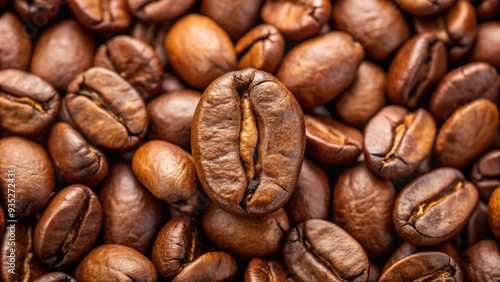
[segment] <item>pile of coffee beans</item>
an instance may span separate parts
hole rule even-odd
[[[1,281],[177,281],[313,282],[320,281],[500,281],[500,0],[0,0],[0,261]]]

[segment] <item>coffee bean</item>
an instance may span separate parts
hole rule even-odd
[[[411,14],[421,16],[429,16],[437,14],[447,9],[453,5],[457,0],[438,0],[434,1],[418,0],[397,0],[396,2],[400,5],[402,9],[403,9]]]
[[[194,160],[200,181],[205,191],[212,201],[228,212],[235,214],[247,214],[252,216],[265,215],[277,210],[284,205],[292,193],[298,179],[305,148],[305,132],[302,112],[298,104],[289,91],[274,77],[267,73],[253,69],[244,70],[228,73],[211,84],[203,94],[193,119],[191,142]],[[290,127],[297,128],[291,131]]]
[[[168,62],[168,60],[164,46],[164,40],[168,30],[171,24],[167,23],[153,24],[149,24],[141,22],[137,22],[133,27],[131,31],[131,36],[146,42],[153,48],[161,62],[162,68],[166,66]],[[163,90],[159,93],[167,91]]]
[[[453,168],[439,168],[417,178],[404,187],[398,196],[394,205],[393,215],[393,219],[396,230],[403,239],[408,242],[420,246],[425,246],[434,245],[445,241],[449,239],[459,232],[465,225],[473,212],[478,201],[478,193],[476,187],[471,183],[466,181],[461,172]]]
[[[35,252],[45,265],[57,269],[62,269],[75,264],[79,262],[92,247],[98,237],[101,227],[103,216],[102,209],[97,196],[91,189],[84,185],[74,184],[62,190],[56,195],[42,215],[35,229],[33,243]]]
[[[86,27],[105,35],[113,34],[121,31],[125,29],[130,25],[131,19],[127,5],[127,0],[68,0],[68,5],[71,12],[78,21]]]
[[[127,0],[128,6],[131,12],[140,20],[144,22],[150,23],[154,23],[167,22],[171,21],[186,13],[196,2],[195,0],[183,0],[185,1],[167,0],[154,1],[146,0]]]
[[[40,132],[47,128],[55,118],[58,113],[60,106],[60,97],[56,90],[49,84],[37,76],[23,71],[12,69],[0,70],[0,114],[2,117],[0,120],[0,127],[16,134],[23,135],[32,135]]]
[[[500,239],[500,186],[498,186],[492,195],[488,202],[488,209],[487,213],[489,226],[493,233],[497,239]]]
[[[47,25],[51,21],[58,17],[63,11],[63,4],[66,4],[61,0],[37,0],[33,1],[27,0],[13,0],[13,7],[17,14],[24,19],[25,19],[36,25]]]
[[[287,276],[285,271],[279,263],[275,261],[268,261],[258,258],[254,258],[249,263],[245,273],[244,282],[264,282],[281,281],[285,281]]]
[[[0,34],[2,34],[0,41],[0,69],[7,69],[11,68],[24,70],[28,67],[29,63],[32,46],[27,32],[24,28],[22,24],[14,14],[8,11],[0,12]]]
[[[471,174],[471,180],[476,186],[483,201],[488,202],[493,192],[496,188],[500,186],[500,150],[496,149],[488,152],[479,158],[475,163],[472,169]]]
[[[485,62],[490,64],[497,68],[500,68],[500,55],[497,51],[500,47],[500,21],[491,21],[483,23],[478,27],[476,40],[471,52],[470,60]]]
[[[74,278],[67,274],[63,272],[50,272],[34,280],[33,282],[77,282]]]
[[[236,275],[237,265],[233,257],[223,252],[209,252],[204,254],[191,263],[186,266],[172,281],[175,282],[190,281],[194,282],[215,281],[232,281]]]
[[[462,262],[465,275],[466,281],[496,281],[500,276],[500,270],[497,265],[500,265],[500,248],[497,242],[490,240],[483,240],[467,249],[463,256],[463,262]]]

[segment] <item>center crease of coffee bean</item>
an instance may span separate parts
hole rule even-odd
[[[444,279],[448,278],[453,277],[454,273],[454,269],[449,265],[448,265],[443,268],[438,270],[433,273],[420,277],[416,279],[412,280],[412,282],[426,282],[435,281],[439,279]]]
[[[395,127],[394,134],[394,139],[393,144],[391,148],[381,161],[383,165],[386,165],[396,157],[396,152],[400,145],[401,145],[403,137],[405,136],[405,134],[413,122],[415,118],[415,114],[413,113],[409,113],[404,117],[403,122]],[[404,163],[405,161],[400,158]]]
[[[428,202],[420,204],[417,208],[413,209],[412,214],[411,212],[412,215],[408,218],[407,223],[411,225],[414,225],[415,221],[425,213],[430,210],[430,209],[443,201],[445,197],[451,194],[460,190],[463,186],[463,181],[459,180],[458,180]]]
[[[326,126],[320,122],[313,119],[314,121],[311,125],[318,130],[320,132],[328,136],[329,137],[328,141],[332,141],[337,144],[341,146],[345,145],[346,143],[350,144],[349,143],[346,137],[342,133],[327,126]],[[308,123],[306,118],[306,123],[311,124],[309,121]]]
[[[265,42],[266,40],[274,43],[275,42],[272,38],[271,36],[274,35],[269,31],[268,30],[267,34],[256,38],[250,43],[252,44],[248,44],[248,47],[247,47],[240,52],[238,56],[238,60],[242,60],[240,59],[245,56],[252,48],[253,46],[259,42]]]
[[[0,92],[0,97],[4,97],[4,98],[15,101],[15,102],[28,105],[32,107],[38,111],[45,114],[48,110],[48,103],[46,102],[40,102],[28,97],[19,97],[15,95],[6,93],[2,92]],[[51,99],[55,98],[55,96],[54,95]]]
[[[424,60],[420,66],[419,66],[415,76],[410,80],[409,85],[409,92],[406,100],[408,101],[414,99],[419,100],[420,97],[415,97],[418,96],[423,95],[423,93],[418,93],[422,84],[428,79],[429,73],[431,69],[432,56],[432,52],[438,41],[437,39],[435,42],[430,43],[430,45],[428,48],[428,52],[431,54],[427,54]]]

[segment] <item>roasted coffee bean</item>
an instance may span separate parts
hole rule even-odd
[[[478,98],[485,98],[490,100],[496,104],[500,99],[500,78],[494,67],[486,63],[477,62],[465,65],[454,70],[447,74],[440,82],[436,88],[430,99],[429,109],[434,116],[439,125],[443,124],[446,119],[456,110],[462,106]]]
[[[78,184],[74,184],[62,190],[56,195],[42,215],[36,226],[34,233],[33,244],[35,252],[44,264],[52,268],[61,269],[78,263],[92,247],[96,240],[100,232],[103,218],[103,212],[97,196],[89,187]]]
[[[99,193],[99,198],[104,214],[102,240],[104,244],[121,244],[132,248],[144,254],[146,254],[150,248],[158,231],[163,223],[164,209],[160,201],[151,194],[147,189],[143,187],[135,177],[130,166],[127,162],[120,161],[112,164],[108,178]]]
[[[403,15],[391,1],[381,0],[370,0],[358,1],[338,0],[333,5],[333,20],[334,26],[337,30],[344,31],[352,35],[354,39],[360,42],[364,47],[367,56],[376,60],[381,61],[389,59],[392,55],[411,35],[409,26]]]
[[[204,211],[202,223],[203,230],[208,239],[216,245],[229,253],[242,258],[249,258],[267,256],[276,253],[279,249],[282,239],[290,228],[288,217],[284,209],[280,209],[263,217],[250,217],[243,215],[233,215],[228,213],[211,203],[207,207]]]
[[[374,262],[370,261],[369,270],[369,277],[368,282],[378,282],[379,279],[381,274],[381,270],[380,269]]]
[[[177,282],[189,281],[193,282],[216,281],[233,281],[237,271],[237,264],[233,257],[223,252],[209,252],[204,254],[191,263],[186,266],[172,281]]]
[[[166,67],[168,60],[164,46],[164,42],[170,23],[150,24],[141,22],[137,22],[133,27],[131,31],[131,36],[146,42],[153,48],[157,55],[160,60],[162,67]]]
[[[409,256],[417,253],[430,252],[440,252],[445,254],[449,256],[456,262],[460,264],[460,256],[458,252],[448,240],[446,242],[431,246],[422,246],[418,247],[412,244],[405,242],[398,247],[387,260],[382,270],[382,274],[393,265],[399,261]]]
[[[330,118],[318,116],[304,115],[306,130],[306,155],[310,158],[322,164],[329,166],[345,164],[352,162],[361,154],[363,137],[360,131],[356,129],[336,121]]]
[[[369,261],[361,245],[345,231],[335,224],[324,220],[317,219],[313,219],[304,222],[298,225],[289,232],[284,242],[283,249],[283,254],[286,265],[291,272],[294,279],[300,281],[367,281],[369,273]]]
[[[86,27],[102,34],[107,35],[119,32],[125,29],[130,25],[131,19],[127,5],[127,0],[67,0],[71,12],[78,21]]]
[[[32,244],[33,238],[33,229],[31,225],[24,222],[19,221],[17,222],[8,224],[2,238],[0,253],[1,257],[0,276],[2,281],[7,282],[32,281],[45,274],[47,271],[41,264],[34,252]]]
[[[91,187],[93,187],[100,183],[106,176],[108,172],[108,164],[107,159],[103,152],[87,142],[81,134],[67,123],[60,122],[53,126],[48,138],[48,150],[55,167],[64,181],[69,184],[82,184]]]
[[[244,275],[244,282],[260,282],[285,281],[287,277],[286,273],[282,266],[276,261],[267,261],[263,259],[259,258],[254,258],[249,263]]]
[[[488,209],[487,213],[488,219],[488,223],[490,228],[497,239],[500,240],[500,186],[498,186],[491,196],[488,203]]]
[[[167,56],[172,67],[181,78],[193,87],[200,89],[204,89],[217,78],[226,73],[235,69],[237,61],[235,49],[229,37],[222,28],[209,18],[205,16],[196,14],[191,14],[184,17],[175,23],[169,31],[165,40],[165,45]]]
[[[189,90],[190,90],[188,86],[185,85],[178,77],[171,73],[167,73],[163,75],[163,79],[161,85],[161,93],[167,93],[176,91]]]
[[[493,18],[498,15],[500,15],[500,0],[475,0],[471,1],[476,5],[476,11],[479,18],[485,19],[489,19]]]
[[[0,69],[7,69],[11,68],[25,70],[29,64],[32,45],[27,32],[24,28],[22,24],[14,14],[8,11],[4,12],[0,12],[0,34],[3,34],[0,38]]]
[[[65,2],[62,0],[14,0],[13,7],[17,14],[24,19],[36,25],[41,26],[46,25],[57,17],[62,13]]]
[[[270,74],[252,69],[246,69],[241,71],[231,72],[219,78],[206,89],[195,112],[191,137],[192,153],[200,181],[205,191],[212,201],[226,211],[234,214],[255,216],[268,214],[277,210],[284,205],[292,193],[299,176],[305,148],[305,129],[302,112],[298,104],[286,87]]]
[[[200,240],[200,235],[197,228],[195,218],[180,215],[173,218],[161,228],[156,237],[151,255],[151,259],[160,277],[167,280],[171,280],[190,263],[198,258],[202,253],[202,244]]]
[[[500,264],[500,248],[497,242],[490,240],[483,240],[468,248],[464,254],[462,263],[465,275],[465,281],[497,281],[500,276],[500,268],[498,267]]]
[[[44,148],[32,141],[16,136],[0,138],[0,170],[6,175],[0,179],[0,184],[2,195],[2,202],[1,206],[5,208],[13,208],[15,211],[15,217],[25,217],[30,216],[42,211],[49,203],[55,189],[55,178],[53,169],[48,155]],[[9,192],[9,189],[16,192]],[[15,199],[13,204],[12,199]]]
[[[475,163],[472,169],[471,174],[471,180],[476,186],[478,188],[479,194],[482,200],[487,203],[493,192],[496,188],[500,186],[500,149],[490,151],[479,158]]]
[[[487,204],[480,201],[479,202],[469,220],[465,227],[452,239],[453,243],[462,251],[474,244],[485,238],[488,227],[488,216],[487,218],[488,209]]]
[[[211,18],[225,30],[233,41],[237,40],[246,32],[256,25],[258,18],[260,8],[264,0],[255,0],[251,1],[241,0],[201,0],[201,12]]]
[[[461,172],[453,168],[439,168],[417,178],[405,186],[398,196],[395,203],[393,213],[393,219],[396,230],[403,239],[408,242],[418,246],[425,246],[434,245],[445,241],[449,239],[459,232],[465,225],[473,212],[478,201],[478,193],[476,187],[471,183],[466,181]]]
[[[396,192],[391,182],[376,175],[364,164],[361,163],[353,167],[345,170],[340,175],[334,188],[333,201],[333,221],[347,232],[355,239],[359,242],[369,257],[377,257],[388,253],[392,248],[395,241],[396,237],[392,220],[392,213],[393,207],[396,197]]]
[[[446,121],[441,128],[436,138],[434,154],[435,161],[441,166],[450,166],[462,169],[483,152],[491,145],[498,131],[500,118],[497,106],[489,100],[484,98],[480,98],[466,104],[455,111]]]
[[[142,96],[147,101],[159,93],[162,75],[163,73],[160,59],[151,46],[142,41],[129,36],[122,35],[114,37],[104,44],[100,46],[95,55],[94,60],[94,66],[108,69],[117,73],[131,84]]]
[[[421,0],[395,0],[400,6],[403,9],[413,15],[422,16],[429,16],[437,14],[451,7],[457,0],[437,0],[433,1]]]
[[[48,273],[34,280],[33,282],[77,282],[73,277],[66,273],[62,272],[50,272],[52,273]]]
[[[254,68],[271,73],[275,71],[282,59],[285,49],[285,39],[277,28],[269,24],[261,24],[248,32],[238,41],[235,47],[236,52],[239,59],[238,64],[238,69]]]
[[[185,201],[192,197],[199,185],[194,164],[191,155],[175,145],[168,142],[158,140],[154,140],[146,143],[139,147],[135,153],[132,160],[132,167],[134,174],[141,183],[157,198],[171,203],[175,203],[181,201]]]
[[[344,121],[353,126],[360,128],[364,127],[368,120],[372,117],[382,108],[386,105],[386,87],[387,77],[383,69],[375,64],[368,61],[363,61],[358,68],[356,76],[352,83],[340,96],[335,103],[335,111]]]
[[[149,139],[158,139],[170,142],[186,150],[190,150],[191,144],[190,142],[193,117],[197,106],[201,97],[201,93],[190,90],[180,90],[160,95],[155,99],[148,103],[147,108],[148,114],[150,118],[150,125],[148,135]]]
[[[162,0],[158,1],[150,0],[127,0],[128,6],[131,12],[140,20],[147,23],[155,23],[168,22],[173,20],[183,15],[195,4],[196,0],[185,0],[181,1],[173,0]]]
[[[80,282],[107,281],[136,281],[153,282],[157,281],[157,276],[156,271],[152,263],[143,255],[132,248],[116,244],[104,244],[92,250],[79,264],[74,273],[74,278]]]
[[[323,169],[319,167],[310,160],[304,159],[298,181],[293,193],[289,200],[285,206],[285,209],[290,220],[293,224],[297,224],[309,219],[328,219],[330,203],[330,187],[327,175]]]
[[[448,10],[440,15],[424,17],[418,17],[414,18],[414,27],[418,33],[433,32],[444,42],[445,42],[449,51],[448,54],[449,59],[456,60],[464,56],[471,48],[475,40],[478,26],[476,15],[473,5],[468,0],[460,0]]]
[[[409,281],[455,281],[460,282],[464,281],[462,272],[459,265],[449,256],[440,252],[425,252],[412,255],[405,258],[396,263],[384,272],[379,280],[380,282]]]
[[[34,74],[39,76],[60,91],[66,91],[70,83],[77,75],[91,67],[95,46],[92,35],[74,20],[65,20],[53,25],[42,33],[35,46],[32,57],[30,71]]]
[[[13,133],[21,135],[32,135],[40,132],[49,126],[55,118],[58,113],[60,106],[60,97],[56,90],[49,84],[40,78],[32,74],[23,71],[11,69],[0,70],[0,117],[0,128],[5,129]]]
[[[360,43],[355,42],[349,34],[336,31],[323,34],[301,43],[288,52],[277,72],[277,77],[293,94],[300,104],[305,109],[311,109],[317,106],[327,103],[337,96],[353,82],[358,68],[364,57],[364,50]],[[274,3],[292,3],[282,1]]]
[[[421,108],[413,112],[409,111],[401,106],[392,105],[384,108],[377,113],[367,124],[364,131],[363,150],[368,167],[381,176],[387,178],[396,178],[409,175],[413,173],[430,153],[432,149],[436,133],[436,124],[431,114],[426,110]]]
[[[447,68],[447,59],[445,45],[436,34],[430,32],[416,35],[406,42],[399,50],[391,62],[388,73],[387,89],[388,95],[392,102],[399,105],[405,105],[410,108],[417,108],[432,90],[437,82],[446,74]]]
[[[470,60],[475,61],[487,62],[497,68],[500,68],[500,54],[498,51],[500,47],[500,21],[491,21],[480,24],[478,28],[475,44],[471,52]]]
[[[304,0],[300,1],[286,0],[275,1],[277,0],[266,0],[261,9],[261,16],[264,22],[275,25],[284,35],[293,40],[302,40],[318,34],[323,26],[327,23],[331,16],[332,6],[331,2],[327,0]]]
[[[87,137],[98,145],[110,150],[119,151],[127,151],[135,147],[142,139],[146,134],[148,119],[145,103],[137,91],[117,74],[109,70],[101,68],[92,68],[77,76],[71,83],[68,88],[68,93],[66,96],[66,106],[71,119],[80,131]]]

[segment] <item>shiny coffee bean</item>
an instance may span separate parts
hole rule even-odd
[[[387,260],[382,270],[382,274],[393,265],[399,261],[409,256],[417,253],[430,252],[440,252],[445,254],[449,256],[456,262],[460,264],[460,257],[459,253],[448,240],[446,242],[431,246],[421,246],[419,247],[409,243],[405,242],[398,247]]]
[[[182,79],[192,86],[199,89],[204,89],[217,78],[226,73],[235,69],[237,61],[236,54],[234,47],[229,37],[223,29],[212,20],[206,16],[195,14],[191,14],[182,18],[174,24],[168,33],[165,42],[166,53],[171,66]]]
[[[191,132],[193,117],[197,106],[201,97],[201,93],[190,90],[181,90],[163,94],[148,103],[147,108],[148,114],[150,118],[150,124],[148,136],[149,139],[158,139],[170,142],[186,150],[190,150],[191,144]]]
[[[276,261],[267,261],[263,259],[259,258],[254,258],[249,263],[244,275],[244,282],[264,282],[281,281],[285,281],[287,277],[286,273],[282,266]]]
[[[401,237],[406,241],[418,246],[425,246],[434,245],[448,240],[460,231],[468,221],[473,212],[478,201],[478,193],[476,187],[471,183],[466,181],[461,172],[453,168],[439,168],[417,178],[405,186],[398,196],[395,203],[393,213],[393,219],[396,230]]]
[[[122,35],[114,37],[99,47],[94,58],[94,67],[102,67],[113,71],[117,73],[131,84],[141,95],[145,100],[149,100],[160,92],[161,77],[163,73],[160,59],[153,49],[145,42],[129,36]]]
[[[154,1],[146,0],[127,0],[128,6],[133,15],[143,22],[150,23],[155,23],[168,22],[172,21],[180,16],[184,14],[195,4],[196,0],[183,0],[185,1],[167,0]]]
[[[105,35],[113,34],[121,31],[125,29],[130,25],[131,19],[127,5],[127,0],[67,0],[70,11],[77,20],[86,27]]]
[[[177,282],[189,281],[194,282],[217,281],[232,281],[236,275],[237,271],[237,265],[235,259],[231,256],[223,252],[207,252],[185,267],[172,281]]]
[[[437,0],[433,1],[421,0],[398,0],[396,1],[400,6],[401,8],[413,15],[422,16],[429,16],[437,14],[451,7],[457,0]]]
[[[446,121],[441,128],[436,138],[434,153],[434,158],[437,164],[441,166],[451,166],[462,169],[489,147],[493,142],[499,127],[499,112],[497,106],[489,100],[484,98],[480,98],[472,101],[457,109]]]
[[[191,155],[177,146],[167,142],[158,140],[154,140],[146,143],[139,147],[135,153],[132,160],[132,167],[134,174],[141,183],[157,198],[172,203],[188,200],[195,192],[198,187],[198,182],[195,167]]]
[[[475,184],[478,189],[480,196],[483,201],[487,203],[493,192],[496,188],[500,186],[500,150],[496,149],[488,152],[479,158],[475,163],[472,169],[471,174],[471,181]]]
[[[489,226],[493,233],[495,237],[499,240],[500,240],[500,185],[493,193],[490,198],[488,204],[488,212],[487,210],[488,222]]]
[[[47,271],[41,264],[34,252],[32,244],[33,240],[33,229],[31,225],[24,222],[19,221],[14,223],[9,223],[2,237],[0,253],[1,257],[0,276],[2,281],[7,282],[32,281],[45,274]]]
[[[297,224],[309,219],[328,219],[330,203],[330,187],[327,175],[324,170],[308,159],[304,159],[298,181],[293,193],[289,200],[285,205],[285,209],[290,220],[293,224]]]
[[[324,220],[317,219],[313,219],[304,222],[298,225],[289,232],[284,242],[283,249],[283,255],[287,267],[296,281],[339,281],[343,280],[348,281],[367,281],[369,273],[369,261],[361,245],[345,231],[335,224]]]
[[[32,46],[27,32],[24,28],[21,22],[14,14],[8,11],[0,12],[0,34],[3,34],[0,38],[0,69],[7,69],[11,68],[25,70],[29,64]]]
[[[66,3],[61,0],[14,0],[13,7],[17,14],[22,18],[34,24],[39,26],[46,25],[60,15],[63,11],[63,5]]]
[[[142,139],[146,134],[148,119],[145,103],[137,91],[117,74],[109,70],[101,68],[92,68],[77,76],[71,83],[68,88],[68,93],[66,96],[66,106],[71,119],[77,127],[77,129],[92,141],[98,145],[110,150],[117,151],[127,151],[135,147]]]
[[[79,264],[74,273],[74,278],[80,282],[107,281],[136,281],[153,282],[157,281],[156,271],[152,263],[143,255],[132,248],[116,244],[104,244],[92,250]]]
[[[500,21],[491,21],[480,24],[478,28],[476,40],[471,52],[470,60],[475,61],[479,61],[488,63],[492,65],[497,68],[500,68],[500,54],[498,50],[500,47]]]
[[[3,171],[5,176],[0,179],[0,184],[2,195],[2,202],[1,206],[5,208],[13,208],[15,211],[15,217],[23,217],[30,216],[42,211],[49,203],[55,189],[55,178],[53,168],[48,155],[44,148],[32,141],[16,136],[0,138],[0,170]],[[9,192],[9,189],[14,190],[16,193]],[[15,199],[14,203],[10,199]],[[8,205],[13,203],[14,205]]]
[[[100,233],[103,217],[102,209],[96,194],[89,187],[79,184],[75,184],[67,187],[59,192],[53,199],[42,215],[35,228],[33,244],[35,252],[44,264],[52,268],[61,269],[71,266],[79,262],[92,247]]]
[[[106,157],[102,151],[87,142],[81,134],[67,123],[60,122],[54,125],[51,130],[48,139],[48,150],[55,167],[64,181],[69,184],[82,184],[91,187],[93,187],[100,183],[107,176],[108,170],[108,162]]]
[[[447,61],[445,45],[435,33],[428,32],[416,35],[406,42],[399,50],[391,62],[388,73],[387,90],[390,100],[394,103],[400,105],[405,105],[410,108],[417,108],[426,98],[437,82],[446,74],[447,68]]]
[[[95,46],[93,38],[91,34],[74,20],[64,20],[53,25],[43,32],[37,42],[34,49],[31,61],[30,72],[40,77],[51,84],[59,91],[66,91],[69,84],[77,75],[91,67]]]
[[[288,217],[284,209],[280,209],[263,217],[251,217],[238,215],[238,216],[228,213],[211,203],[204,211],[202,223],[203,230],[208,239],[216,245],[229,253],[242,258],[246,258],[261,257],[271,255],[278,251],[283,237],[290,228]]]
[[[58,113],[60,106],[60,97],[56,90],[48,83],[37,76],[23,71],[12,69],[0,70],[0,117],[0,128],[19,135],[32,135],[40,132],[47,128],[55,118]]]
[[[358,43],[347,33],[335,31],[323,34],[301,43],[288,52],[277,72],[277,77],[293,94],[297,100],[304,109],[310,109],[328,102],[335,98],[353,82],[355,78],[357,70],[364,57],[364,51],[362,46]],[[284,1],[275,3],[286,3]]]
[[[270,74],[251,68],[226,74],[215,81],[205,91],[194,115],[191,139],[193,157],[201,184],[210,199],[227,212],[241,215],[245,214],[253,216],[265,215],[277,210],[284,205],[292,193],[298,179],[305,148],[305,129],[302,112],[298,104],[286,87]]]
[[[463,255],[463,261],[462,263],[466,281],[497,281],[500,276],[500,268],[498,267],[500,264],[500,248],[497,242],[490,240],[483,240],[468,248],[467,250]]]
[[[149,24],[141,22],[137,22],[133,27],[130,35],[136,38],[145,42],[149,43],[156,53],[161,63],[162,67],[166,67],[168,60],[164,46],[164,40],[170,25],[169,23]]]
[[[353,126],[360,128],[364,127],[368,120],[372,117],[382,108],[386,105],[386,87],[387,77],[383,69],[375,64],[368,61],[363,61],[358,68],[356,76],[352,83],[340,96],[335,103],[335,111],[344,121]]]
[[[476,15],[473,5],[468,0],[460,0],[447,11],[435,16],[421,17],[414,18],[414,25],[415,29],[418,33],[433,32],[444,42],[445,42],[449,51],[447,56],[451,60],[456,60],[462,58],[471,48],[475,40],[478,26]]]
[[[396,263],[384,272],[379,281],[382,282],[407,281],[455,281],[460,282],[464,281],[462,272],[459,265],[449,256],[440,252],[424,252],[408,256]]]
[[[371,172],[365,164],[361,163],[351,168],[344,170],[340,175],[334,188],[333,201],[333,221],[347,232],[355,239],[359,242],[369,257],[375,257],[383,255],[389,252],[393,247],[396,237],[392,220],[392,213],[394,202],[396,198],[396,192],[391,182],[378,176]]]
[[[345,164],[352,162],[358,157],[362,149],[362,143],[363,137],[360,131],[356,129],[326,117],[308,115],[304,115],[306,130],[306,155],[319,163],[329,166]]]
[[[273,73],[281,62],[285,49],[285,39],[279,30],[271,24],[262,24],[257,26],[244,35],[236,44],[235,48],[238,58],[238,69],[254,68],[271,73]]]
[[[155,267],[160,277],[167,280],[171,280],[190,263],[198,258],[202,253],[202,244],[200,240],[200,236],[195,219],[191,217],[182,215],[174,217],[161,228],[156,237],[151,254],[151,260]]]
[[[151,194],[147,189],[143,187],[135,177],[129,164],[120,160],[112,165],[107,179],[99,193],[99,198],[104,214],[102,240],[104,244],[121,244],[132,248],[144,254],[146,254],[150,248],[158,231],[163,223],[164,209],[160,201]]]
[[[62,272],[50,272],[34,280],[33,282],[78,282],[73,277],[66,273]]]
[[[479,62],[475,62],[460,67],[448,73],[440,82],[434,91],[430,99],[429,109],[435,118],[438,124],[442,125],[450,115],[456,110],[462,106],[478,98],[485,98],[490,100],[496,104],[500,99],[500,77],[494,67],[486,63]]]
[[[333,5],[333,24],[337,30],[344,31],[352,35],[354,39],[360,42],[364,47],[367,56],[378,61],[383,61],[389,59],[392,55],[411,35],[409,25],[403,15],[394,4],[389,1],[383,0],[370,0],[358,1],[338,0]]]
[[[400,106],[392,105],[384,108],[377,113],[367,124],[364,131],[363,150],[368,167],[381,176],[387,178],[396,178],[409,175],[413,173],[430,153],[432,149],[436,133],[436,124],[431,114],[426,110],[421,108],[413,112],[411,112]]]
[[[241,0],[202,0],[200,9],[203,14],[211,18],[224,29],[233,41],[237,40],[246,32],[257,24],[260,8],[264,0],[255,0],[251,1]]]
[[[266,0],[261,9],[261,16],[264,22],[275,25],[285,36],[293,40],[302,40],[318,34],[323,26],[327,23],[331,16],[332,6],[331,2],[327,0],[312,0],[298,1],[286,0],[282,1]]]

